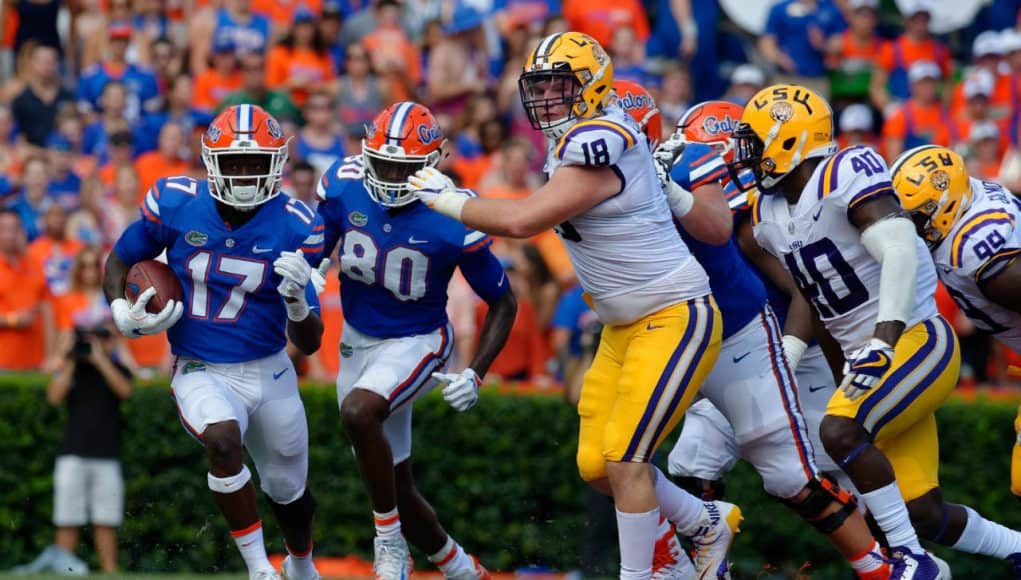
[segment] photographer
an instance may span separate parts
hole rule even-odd
[[[79,542],[80,527],[91,521],[96,549],[103,572],[114,572],[117,568],[116,528],[123,519],[124,485],[119,461],[121,422],[119,404],[132,394],[131,373],[117,355],[119,335],[113,330],[108,308],[87,297],[86,292],[63,318],[71,324],[60,340],[63,354],[48,388],[47,401],[54,405],[67,404],[68,418],[54,470],[54,522],[56,529],[55,545],[48,547],[34,562],[15,570],[22,573],[53,571],[75,574],[87,574],[88,566],[74,555]],[[72,277],[77,290],[98,274],[98,253],[87,249],[77,257]]]

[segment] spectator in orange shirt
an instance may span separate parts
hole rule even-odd
[[[896,110],[887,120],[883,128],[884,152],[888,160],[896,159],[903,151],[927,144],[949,146],[956,140],[952,123],[948,112],[939,101],[938,93],[941,71],[936,63],[929,61],[918,61],[911,65],[909,76],[911,87],[911,97]]]
[[[70,350],[75,341],[75,329],[92,329],[107,325],[112,322],[110,310],[102,291],[101,270],[102,266],[100,249],[93,247],[87,247],[75,256],[70,272],[68,292],[54,299],[53,303],[55,326],[57,332],[55,352],[59,357]],[[126,352],[123,336],[115,333],[115,340],[118,352]]]
[[[877,144],[873,113],[866,104],[856,103],[846,107],[841,113],[839,119],[839,130],[837,141],[840,149],[857,145],[865,145],[875,148]]]
[[[250,4],[252,12],[263,16],[269,19],[273,29],[278,35],[285,32],[290,25],[305,14],[310,15],[315,21],[322,12],[323,0],[293,0],[289,1],[271,0],[251,0]]]
[[[69,276],[74,257],[86,246],[81,241],[68,238],[67,232],[68,213],[61,205],[51,203],[43,216],[43,234],[28,246],[27,256],[45,276],[50,296],[56,297],[65,294],[69,288]]]
[[[833,89],[837,96],[859,99],[868,97],[869,84],[873,73],[877,65],[877,57],[884,43],[877,33],[877,20],[878,0],[847,0],[847,17],[848,29],[841,33],[833,36],[828,40],[826,66],[834,72]]]
[[[211,61],[211,67],[199,73],[194,79],[192,103],[195,109],[210,115],[214,114],[219,103],[230,93],[241,88],[242,79],[235,53],[236,47],[233,41],[228,37],[223,36],[216,39],[213,45]]]
[[[26,236],[18,214],[8,209],[0,209],[0,371],[39,369],[43,362],[48,334],[52,334],[51,317],[47,299],[47,285],[43,273],[27,255],[25,250]]]
[[[870,95],[874,105],[879,109],[885,111],[893,102],[907,100],[911,95],[911,82],[909,78],[909,70],[914,63],[925,61],[937,64],[941,72],[942,78],[950,78],[951,70],[950,55],[946,46],[932,36],[930,31],[931,9],[929,0],[907,0],[900,3],[904,20],[905,31],[893,41],[884,44],[878,58],[878,66],[872,76],[870,84]]]
[[[956,134],[963,137],[969,136],[974,125],[978,123],[992,122],[999,128],[1000,132],[998,139],[998,151],[1001,156],[1008,146],[1008,137],[1007,133],[1008,121],[1007,117],[994,117],[991,105],[991,101],[994,91],[994,79],[991,73],[984,69],[977,69],[962,83],[958,87],[964,100],[964,104],[954,116],[954,125]]]
[[[549,357],[549,348],[543,330],[538,324],[535,311],[529,295],[528,282],[512,261],[501,260],[504,264],[511,287],[518,299],[518,307],[515,321],[503,349],[488,371],[487,377],[493,380],[518,381],[532,382],[540,386],[547,386],[550,381],[546,371],[546,364]],[[481,329],[488,309],[487,305],[483,300],[476,303],[476,327]]]
[[[995,123],[987,121],[973,123],[968,134],[967,151],[965,156],[968,175],[975,178],[985,180],[996,180],[999,174],[1002,155],[1000,147],[1001,131]]]
[[[374,7],[378,27],[362,39],[362,43],[371,58],[373,69],[379,77],[390,85],[389,89],[391,97],[394,101],[413,100],[422,81],[422,72],[421,57],[417,48],[411,41],[401,25],[401,8],[397,0],[378,0]]]
[[[603,46],[610,46],[615,28],[625,26],[633,28],[639,42],[643,43],[648,40],[650,33],[648,17],[644,5],[637,0],[564,0],[563,5],[563,15],[568,21],[570,30],[581,32],[589,35]]]
[[[122,130],[114,133],[109,137],[108,160],[99,170],[99,176],[106,187],[111,189],[115,186],[117,172],[122,167],[134,167],[133,150],[133,136],[130,131]]]
[[[969,79],[975,76],[982,76],[984,84],[988,78],[989,88],[987,94],[988,119],[995,120],[1005,119],[1010,115],[1012,106],[1011,75],[1001,73],[1000,66],[1004,50],[1004,43],[999,32],[989,30],[981,33],[973,41],[972,54],[974,68],[966,75]],[[955,118],[960,117],[968,98],[965,94],[966,83],[959,83],[954,89],[951,98],[950,111]],[[968,135],[965,131],[960,135]]]
[[[266,86],[271,89],[288,91],[293,102],[299,107],[303,106],[309,95],[310,91],[328,88],[328,83],[334,78],[335,74],[329,54],[315,22],[315,15],[307,10],[299,10],[295,17],[294,25],[283,39],[268,52],[266,67]]]
[[[524,139],[515,137],[507,140],[502,144],[493,168],[483,176],[478,186],[479,193],[481,197],[519,199],[526,197],[541,186],[542,178],[530,168],[534,154],[534,150],[531,143]]]
[[[140,181],[140,189],[141,193],[137,201],[141,203],[143,194],[160,178],[186,174],[190,166],[188,160],[182,158],[182,152],[187,145],[185,132],[179,124],[172,122],[167,122],[160,131],[157,150],[140,155],[135,162],[135,169]]]

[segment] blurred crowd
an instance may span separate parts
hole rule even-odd
[[[970,27],[942,37],[931,34],[932,8],[925,0],[782,0],[772,4],[763,35],[753,36],[728,23],[716,0],[12,0],[1,3],[0,27],[0,370],[56,370],[75,329],[108,325],[109,315],[99,286],[103,255],[137,214],[140,198],[158,178],[169,175],[207,176],[199,155],[201,134],[216,113],[232,103],[256,103],[278,118],[293,140],[284,191],[314,206],[317,180],[330,163],[359,151],[366,124],[388,103],[412,98],[432,108],[448,140],[440,168],[484,197],[523,197],[541,183],[544,148],[541,133],[532,130],[520,105],[517,77],[527,54],[543,34],[576,29],[597,38],[612,54],[616,78],[640,82],[656,99],[668,133],[690,104],[717,97],[742,104],[760,88],[782,80],[817,87],[834,102],[840,144],[872,143],[890,160],[907,148],[931,142],[958,147],[974,176],[996,180],[1021,193],[1021,33],[1017,28],[1021,0],[988,0]],[[509,271],[520,305],[511,340],[490,373],[496,378],[544,387],[558,383],[576,387],[600,325],[585,303],[560,240],[550,231],[526,241],[498,240],[495,248]],[[1006,382],[1019,362],[975,332],[946,299],[947,312],[966,344],[966,380]],[[322,303],[327,332],[321,353],[301,365],[308,377],[331,382],[342,359],[337,347],[342,321],[335,275]],[[485,311],[463,280],[454,280],[449,308],[459,340],[456,360],[469,361]],[[168,372],[171,357],[164,336],[126,341],[117,348],[123,364],[141,375]]]

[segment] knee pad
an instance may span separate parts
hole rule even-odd
[[[303,474],[299,476],[284,469],[264,469],[267,473],[260,472],[261,488],[265,495],[278,504],[289,504],[299,499],[306,489],[306,479]]]
[[[216,493],[227,494],[235,493],[244,487],[251,479],[251,473],[247,465],[243,465],[241,471],[236,475],[221,478],[215,476],[209,472],[207,476],[207,482],[209,489]]]
[[[581,477],[584,481],[589,482],[607,477],[606,460],[600,451],[596,449],[587,449],[579,447],[576,458],[577,466]]]
[[[820,474],[815,478],[810,480],[806,486],[808,494],[802,501],[781,500],[790,508],[824,534],[828,535],[840,528],[846,520],[856,511],[857,501],[853,495],[840,487],[836,480],[825,474]],[[820,518],[819,514],[834,502],[838,503],[841,507],[836,511]]]
[[[289,503],[285,504],[278,503],[271,497],[267,495],[266,497],[271,508],[280,525],[284,529],[289,529],[302,527],[307,525],[313,518],[316,506],[316,502],[310,490],[306,487],[303,494],[297,499]]]
[[[725,483],[721,480],[710,480],[688,476],[671,476],[674,483],[686,491],[699,498],[704,501],[708,501],[723,500],[725,493]]]

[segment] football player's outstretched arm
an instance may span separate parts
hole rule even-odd
[[[914,304],[918,263],[917,252],[917,234],[913,224],[894,195],[879,195],[861,202],[848,210],[848,217],[861,233],[861,242],[869,253],[881,264],[878,315],[873,336],[891,346],[895,346],[911,314]]]
[[[480,377],[484,377],[493,362],[506,343],[516,318],[517,308],[516,298],[509,287],[502,296],[488,303],[488,310],[479,335],[478,347],[469,367],[476,371]]]
[[[620,192],[624,184],[619,176],[609,167],[565,165],[557,169],[548,182],[531,195],[522,199],[481,199],[467,195],[461,190],[457,190],[442,173],[427,167],[410,180],[419,198],[435,211],[462,222],[470,228],[495,235],[517,238],[527,238],[542,232],[587,210]]]
[[[677,219],[688,233],[700,241],[715,245],[723,245],[729,240],[733,231],[733,216],[726,199],[722,187],[719,182],[712,182],[695,188],[692,192],[694,202],[690,212]]]
[[[1001,306],[1021,314],[1021,262],[1015,257],[1010,259],[1009,263],[999,274],[979,282],[979,288],[986,297]]]

